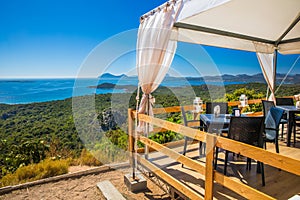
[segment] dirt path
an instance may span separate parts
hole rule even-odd
[[[133,193],[128,190],[124,183],[124,175],[128,173],[129,169],[123,169],[119,170],[110,171],[102,173],[95,175],[91,175],[83,176],[80,178],[63,180],[51,183],[48,183],[31,187],[24,189],[13,191],[10,193],[0,196],[0,200],[49,200],[58,200],[56,199],[65,200],[78,200],[87,199],[92,200],[101,199],[105,199],[98,188],[96,186],[97,183],[104,180],[110,180],[112,183],[120,192],[125,198],[129,200],[134,199],[162,199],[169,200],[170,198],[162,190],[149,180],[147,182],[148,191],[137,193]],[[75,167],[70,169],[70,171],[77,171],[83,169],[87,169],[87,167]]]

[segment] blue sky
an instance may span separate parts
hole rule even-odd
[[[115,0],[117,1],[81,0],[75,0],[71,1],[67,0],[60,1],[56,0],[30,0],[26,1],[18,0],[14,1],[4,0],[0,2],[0,78],[21,77],[76,77],[84,61],[93,49],[103,42],[108,40],[125,31],[137,29],[139,25],[139,17],[150,10],[165,2],[164,0],[133,0],[127,1]],[[255,54],[252,53],[208,47],[201,47],[193,45],[179,43],[177,48],[183,51],[190,52],[189,56],[195,59],[200,57],[194,49],[201,49],[201,55],[208,54],[202,61],[196,61],[201,66],[207,66],[213,62],[221,74],[230,74],[245,73],[252,74],[259,73],[260,69]],[[134,52],[130,52],[114,61],[107,70],[107,72],[118,74],[134,70],[135,60],[135,56]],[[173,63],[172,69],[185,76],[190,76],[195,74],[192,65],[178,55],[177,55]],[[279,56],[278,72],[282,73],[286,73],[298,56]],[[112,44],[116,48],[123,45],[135,46],[135,36],[127,40],[118,40]],[[300,65],[298,62],[292,73],[300,73]],[[107,54],[113,53],[108,49]]]

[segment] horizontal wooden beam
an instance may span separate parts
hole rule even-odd
[[[175,106],[171,107],[159,108],[154,108],[153,111],[154,114],[159,114],[175,112],[181,112],[181,110],[180,106]],[[248,104],[250,105],[252,104],[261,103],[261,100],[263,99],[254,99],[252,100],[248,100]],[[238,101],[234,101],[232,102],[228,102],[228,106],[239,106],[240,104],[240,102]],[[194,105],[185,105],[184,108],[187,111],[192,111],[194,109],[193,106]],[[132,117],[135,118],[135,111],[132,112]],[[206,104],[203,104],[203,108],[205,111],[206,107]],[[293,96],[290,97],[294,98]]]
[[[154,127],[152,132],[151,130],[151,133],[155,133],[168,131],[169,130],[159,127]]]
[[[154,108],[153,111],[154,114],[159,114],[175,112],[181,112],[180,106],[172,106],[174,107],[158,108]],[[253,100],[248,100],[248,103],[249,105],[254,104],[261,103],[263,102],[261,101],[265,99],[252,99]],[[235,106],[239,106],[240,104],[240,102],[238,101],[234,101],[232,102],[228,102],[228,106],[234,107]],[[194,109],[193,106],[194,105],[187,105],[183,108],[187,111],[192,111]],[[284,96],[287,98],[294,98],[294,96]],[[135,111],[132,112],[132,116],[134,119],[135,113]],[[203,109],[207,108],[206,107],[205,103],[204,105],[203,103]]]
[[[222,174],[218,172],[214,171],[214,180],[218,183],[226,187],[247,199],[256,199],[265,200],[263,199],[269,200],[274,199],[274,198],[255,189],[239,181],[237,181],[232,178],[225,176]]]
[[[245,197],[249,199],[269,199],[267,200],[275,199],[253,188],[233,179],[215,171],[214,172],[214,180],[218,183]],[[167,147],[157,143],[143,136],[140,136],[139,139],[142,142],[152,148],[166,155],[180,163],[181,163],[187,166],[203,175],[205,174],[205,169],[207,168],[198,162],[180,154],[171,149]]]
[[[248,100],[248,104],[250,105],[253,104],[262,103],[262,99],[250,99],[252,100]],[[240,101],[234,101],[232,102],[228,102],[228,106],[234,106],[232,107],[236,106],[239,106],[240,105]]]
[[[137,161],[142,165],[155,174],[174,188],[184,195],[191,199],[205,199],[201,195],[197,193],[193,190],[178,180],[173,177],[145,159],[138,155],[137,157]]]
[[[289,157],[267,151],[263,149],[232,140],[227,138],[218,136],[177,124],[160,119],[141,114],[138,114],[139,120],[163,128],[163,130],[170,130],[184,135],[199,141],[207,142],[206,139],[209,136],[216,146],[224,149],[259,161],[274,167],[282,169],[293,174],[300,175],[300,161]],[[275,199],[267,195],[235,180],[231,178],[214,171],[213,177],[216,182],[249,199]],[[204,199],[201,195],[192,190],[187,186],[180,182],[148,161],[138,156],[138,161],[147,168],[159,176],[173,187],[183,194],[192,199]],[[205,174],[205,167],[199,163],[180,154],[172,150],[145,137],[140,136],[140,140],[151,148],[151,149],[159,151],[185,165],[197,171],[202,174]],[[176,112],[181,112],[180,107],[159,108],[155,112],[157,113]],[[248,104],[261,103],[261,99],[249,100]],[[238,106],[240,102],[228,102],[228,106]],[[194,106],[185,106],[186,110],[192,110]],[[262,115],[262,112],[258,113],[254,113],[253,115]]]
[[[237,154],[240,154],[246,157],[263,162],[263,163],[289,172],[295,174],[299,176],[300,174],[300,160],[299,160],[289,157],[276,153],[271,152],[264,149],[236,141],[229,139],[224,137],[218,136],[216,146],[223,149],[228,150]]]
[[[181,110],[180,106],[172,106],[174,107],[158,108],[154,108],[153,111],[154,114],[171,113],[172,112],[181,112]],[[253,104],[262,103],[262,99],[250,99],[252,100],[248,100],[248,104],[250,105]],[[228,102],[228,106],[239,106],[240,104],[240,102],[238,101],[234,101],[232,102]],[[185,105],[187,106],[183,106],[186,111],[190,111],[194,110],[194,109],[193,105]],[[206,109],[206,104],[203,104],[203,109]]]
[[[176,141],[174,141],[162,144],[160,145],[162,145],[169,148],[177,147],[185,145],[184,144],[184,139]],[[145,153],[144,148],[138,148],[137,151],[137,153]],[[191,144],[199,143],[199,141],[195,140],[192,141],[188,143]],[[155,149],[149,148],[149,152],[157,151]]]
[[[203,175],[205,174],[205,167],[198,162],[187,157],[173,150],[147,138],[140,135],[139,140],[142,142],[152,148],[166,155],[174,160],[187,166],[193,169]]]
[[[263,112],[261,111],[259,112],[255,112],[246,114],[246,116],[263,116]]]
[[[222,137],[211,134],[213,138],[214,137],[218,137],[215,140],[217,146],[226,150],[257,160],[275,167],[279,168],[297,175],[300,175],[300,168],[296,166],[300,166],[300,160],[298,160],[262,149],[257,147]],[[156,125],[181,134],[189,137],[199,141],[205,142],[208,133],[195,129],[190,128],[179,124],[177,124],[156,118],[145,115],[139,115],[139,120]]]
[[[149,115],[139,114],[139,120],[148,123],[176,132],[184,135],[199,141],[205,141],[206,135],[207,134],[206,132],[195,129],[178,124],[167,121],[160,119],[148,116]]]

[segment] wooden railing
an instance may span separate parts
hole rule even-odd
[[[149,147],[166,155],[180,163],[185,165],[205,176],[205,192],[204,197],[188,187],[175,178],[157,167],[148,160],[138,155],[137,159],[139,163],[153,172],[181,193],[191,199],[213,199],[213,192],[214,182],[218,183],[243,196],[248,199],[274,199],[274,198],[255,189],[239,181],[235,180],[220,173],[213,169],[213,162],[215,147],[218,147],[264,163],[297,175],[300,176],[300,161],[292,158],[275,153],[267,151],[266,150],[229,139],[188,127],[145,115],[139,114],[138,116],[138,120],[145,122],[164,129],[173,131],[189,137],[194,138],[194,140],[201,141],[206,143],[206,161],[204,166],[198,162],[178,153],[164,145],[159,144],[143,136],[139,136],[137,139]],[[135,111],[131,109],[128,110],[129,144],[129,150],[132,154],[135,152],[134,145],[134,121]],[[176,106],[174,107],[154,109],[155,114],[170,112],[180,112],[180,106]],[[255,103],[260,103],[262,100],[250,100],[248,104]],[[236,106],[240,102],[230,102],[228,106]],[[192,106],[186,106],[185,109],[192,109]]]

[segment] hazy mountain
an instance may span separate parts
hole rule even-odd
[[[230,75],[227,74],[221,75],[221,77],[224,82],[255,82],[264,83],[266,82],[262,73],[257,73],[259,74],[249,75],[246,74]],[[286,84],[293,84],[300,83],[300,74],[294,74],[288,75],[286,78],[286,74],[279,74],[279,72],[276,76],[276,81],[277,83],[281,83],[282,80],[285,79],[284,82]],[[210,81],[219,80],[220,78],[220,76],[206,76],[207,77],[203,77],[206,81]]]
[[[128,77],[124,74],[118,75],[114,75],[109,73],[105,73],[101,75],[100,74],[99,78],[104,78],[108,79],[115,78],[121,78]]]

